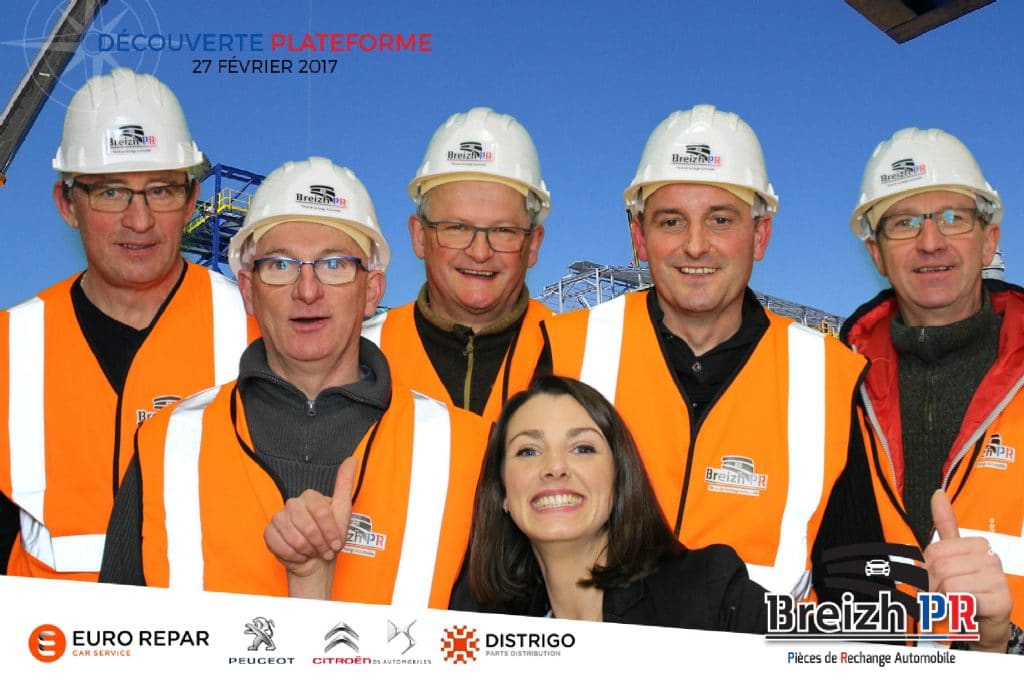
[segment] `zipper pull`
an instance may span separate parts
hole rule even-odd
[[[307,400],[306,405],[307,403],[307,416],[312,417],[316,416],[315,404],[315,400]]]

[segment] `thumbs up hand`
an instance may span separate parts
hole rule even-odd
[[[986,539],[979,537],[962,538],[959,533],[956,517],[948,497],[941,488],[932,495],[931,510],[937,538],[924,551],[925,564],[929,573],[929,586],[931,591],[945,593],[972,593],[977,601],[977,620],[979,624],[980,640],[972,645],[973,649],[1005,653],[1010,636],[1009,617],[1013,603],[999,557],[993,553]]]
[[[357,461],[350,456],[339,466],[332,498],[310,489],[287,501],[283,509],[275,513],[264,532],[264,540],[269,550],[286,569],[289,583],[289,595],[293,597],[330,599],[333,581],[335,558],[346,542],[352,507],[351,499]]]

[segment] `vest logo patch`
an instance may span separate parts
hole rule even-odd
[[[757,496],[768,487],[768,474],[756,474],[754,460],[747,457],[732,455],[721,457],[720,467],[706,467],[705,477],[708,490],[715,492],[725,492],[744,495]]]
[[[153,406],[152,410],[148,410],[140,409],[136,410],[136,418],[137,424],[139,424],[155,415],[158,411],[180,400],[181,397],[173,395],[158,396],[153,398]]]
[[[351,554],[374,558],[377,550],[384,550],[386,546],[387,535],[382,533],[373,532],[372,517],[353,512],[351,516],[347,537],[347,541],[342,551]]]
[[[1008,463],[1015,462],[1015,448],[1002,444],[1001,434],[994,433],[985,447],[977,464],[978,467],[1006,470]]]

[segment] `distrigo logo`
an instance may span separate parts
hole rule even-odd
[[[63,631],[58,627],[51,624],[44,624],[33,629],[29,636],[28,645],[30,652],[35,659],[44,663],[54,662],[63,656],[67,646],[67,640]]]
[[[130,153],[148,151],[156,147],[157,141],[155,136],[147,135],[141,125],[133,124],[118,127],[117,131],[108,136],[108,147],[111,152]]]
[[[456,625],[452,628],[444,628],[445,635],[441,639],[443,656],[445,661],[455,664],[468,664],[469,660],[476,661],[476,655],[479,651],[479,641],[476,637],[476,629],[469,629],[464,625],[460,626]]]
[[[307,195],[301,192],[296,192],[296,201],[300,203],[313,204],[324,206],[334,206],[338,208],[347,208],[347,199],[336,196],[335,190],[332,186],[324,184],[311,184]]]
[[[515,632],[498,634],[492,633],[484,634],[485,646],[485,656],[560,656],[563,649],[573,648],[576,644],[576,637],[570,633],[559,634],[555,633],[542,634],[534,633]]]
[[[952,593],[918,592],[916,599],[920,633],[909,633],[908,612],[905,606],[895,599],[892,591],[882,590],[875,601],[855,601],[852,593],[847,592],[841,595],[841,603],[796,601],[790,594],[766,593],[765,600],[768,616],[768,640],[834,640],[899,642],[918,641],[977,641],[980,637],[976,618],[976,598],[970,593]],[[935,632],[936,625],[944,621],[948,622],[948,633]]]
[[[694,167],[711,168],[718,167],[722,164],[721,156],[712,154],[712,150],[709,144],[689,144],[685,146],[685,152],[681,154],[677,153],[672,154],[671,159],[672,164],[684,167]]]
[[[479,163],[488,163],[494,160],[494,152],[483,145],[480,141],[464,141],[459,144],[459,150],[447,150],[447,159],[454,162]]]
[[[708,490],[715,492],[721,492],[757,496],[762,491],[767,489],[769,475],[756,473],[754,459],[742,456],[730,455],[721,458],[719,467],[706,467],[705,478]]]
[[[884,184],[892,184],[922,176],[926,173],[926,165],[922,164],[916,164],[912,158],[906,158],[895,161],[891,164],[892,174],[882,174],[879,181]]]

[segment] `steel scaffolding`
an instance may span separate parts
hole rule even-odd
[[[556,282],[546,285],[538,298],[558,313],[583,308],[590,308],[628,292],[646,289],[653,285],[648,268],[644,266],[629,266],[625,267],[601,265],[587,261],[578,261],[569,265],[567,274]],[[755,292],[760,303],[773,312],[792,319],[802,324],[836,336],[844,319],[812,307],[802,305],[769,295]]]
[[[211,268],[230,277],[231,271],[227,264],[227,249],[229,240],[240,228],[245,217],[254,191],[264,179],[263,175],[224,165],[218,164],[212,168],[203,179],[213,179],[214,191],[212,196],[197,203],[195,212],[184,230],[181,252],[188,260]]]

